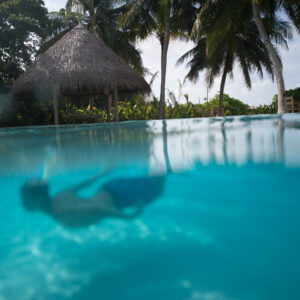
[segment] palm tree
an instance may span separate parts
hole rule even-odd
[[[144,39],[153,34],[159,41],[161,46],[161,84],[160,95],[159,118],[164,120],[165,116],[165,89],[166,81],[167,59],[170,38],[183,38],[187,39],[187,34],[191,29],[193,22],[192,20],[196,17],[196,7],[192,4],[196,1],[186,0],[182,1],[178,0],[129,0],[131,7],[130,9],[122,19],[121,23],[123,26],[124,30],[132,31],[139,39]]]
[[[118,1],[110,0],[68,0],[66,6],[68,15],[74,11],[81,16],[81,19],[87,24],[87,28],[102,40],[116,53],[120,56],[136,70],[140,73],[146,72],[143,65],[140,53],[135,47],[134,38],[130,33],[119,29],[118,20],[128,9],[126,4],[117,4]]]
[[[257,71],[260,76],[263,77],[263,67],[273,77],[272,63],[269,57],[267,50],[262,41],[255,24],[252,20],[250,11],[240,7],[239,13],[236,13],[233,19],[231,15],[226,16],[226,20],[222,20],[226,25],[222,30],[222,43],[215,40],[221,36],[212,35],[211,31],[214,31],[216,24],[220,20],[218,10],[214,9],[212,14],[205,15],[205,23],[197,30],[197,37],[198,41],[195,47],[180,58],[178,63],[182,63],[190,58],[189,64],[190,69],[187,75],[187,79],[193,81],[197,80],[201,71],[206,70],[206,81],[209,88],[213,85],[215,78],[221,74],[222,75],[219,96],[218,116],[223,116],[223,98],[225,85],[227,77],[233,70],[234,64],[238,63],[242,71],[247,87],[251,88],[250,72]],[[285,41],[280,31],[287,30],[286,24],[282,23],[273,35],[277,34],[278,37]],[[213,48],[213,51],[206,50]]]
[[[213,12],[221,13],[218,20],[207,37],[207,51],[211,56],[218,45],[223,41],[226,31],[226,20],[230,15],[233,19],[241,8],[242,7],[250,11],[254,20],[260,35],[267,50],[273,65],[278,91],[278,113],[282,113],[286,112],[285,97],[284,99],[285,90],[282,72],[282,65],[276,48],[273,44],[287,43],[281,39],[283,32],[281,32],[279,39],[274,33],[274,28],[270,27],[270,25],[277,26],[276,24],[285,23],[279,20],[278,13],[283,12],[295,26],[298,31],[300,31],[300,4],[299,0],[276,0],[272,1],[266,0],[242,0],[238,1],[232,0],[201,0],[201,8],[194,25],[192,33],[193,37],[197,37],[199,29],[205,23],[205,19]],[[291,38],[291,34],[288,29],[284,37],[285,39]]]
[[[278,113],[287,113],[287,108],[285,100],[285,87],[282,69],[282,65],[275,48],[271,41],[266,28],[263,20],[261,16],[261,12],[262,10],[260,6],[259,1],[255,0],[256,1],[252,0],[252,8],[254,20],[263,41],[267,49],[274,67],[278,91]],[[280,0],[281,1],[276,1],[267,14],[270,15],[274,15],[276,11],[282,9],[286,14],[292,21],[298,30],[300,30],[300,2],[298,1],[286,0],[288,1]]]

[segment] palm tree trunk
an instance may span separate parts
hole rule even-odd
[[[224,69],[221,82],[219,97],[219,104],[218,109],[217,116],[223,116],[223,101],[224,89],[227,75],[227,71],[225,67]]]
[[[229,55],[227,54],[225,61],[223,73],[221,81],[220,91],[219,96],[219,104],[218,109],[217,116],[223,116],[223,98],[225,85],[228,72],[229,59],[230,59]]]
[[[271,42],[264,25],[262,20],[260,16],[259,8],[257,4],[254,0],[252,0],[252,8],[254,20],[264,43],[267,49],[271,59],[274,69],[276,78],[278,93],[278,113],[286,113],[287,111],[285,99],[285,87],[282,70],[282,65],[278,56]]]
[[[170,36],[170,22],[171,4],[171,0],[168,0],[167,4],[166,17],[166,25],[165,29],[163,45],[162,45],[161,66],[161,87],[160,96],[159,115],[159,119],[164,119],[165,117],[165,90],[166,80],[167,60],[167,56],[169,44]]]

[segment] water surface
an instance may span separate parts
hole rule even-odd
[[[300,115],[284,115],[139,122],[53,127],[12,128],[0,130],[0,299],[19,299],[64,300],[68,299],[153,300],[225,300],[300,299],[300,217],[299,189],[300,171]],[[51,196],[87,179],[103,170],[114,170],[81,192],[82,197],[91,198],[105,183],[121,178],[143,178],[147,176],[164,176],[164,187],[159,196],[145,206],[140,214],[131,220],[116,218],[105,218],[88,226],[73,228],[66,227],[49,215],[38,212],[29,211],[23,206],[20,192],[23,185],[34,178],[48,182]]]

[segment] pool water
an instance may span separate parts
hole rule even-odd
[[[300,115],[293,114],[280,116],[236,117],[106,124],[0,129],[0,299],[64,300],[68,299],[151,300],[223,300],[300,299]],[[48,182],[51,198],[66,189],[81,183],[95,175],[110,170],[107,174],[79,192],[78,196],[87,201],[107,184],[119,180],[132,180],[135,184],[121,187],[125,200],[130,196],[140,209],[134,218],[105,217],[86,226],[68,227],[50,214],[27,210],[22,201],[21,190],[23,185],[33,179]],[[155,191],[155,185],[137,184],[136,178],[154,178],[158,176],[163,179],[163,189]],[[143,203],[143,199],[134,199],[143,190],[146,198],[156,195],[151,201]],[[130,206],[125,213],[132,213]]]

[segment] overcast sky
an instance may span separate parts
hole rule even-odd
[[[276,85],[266,74],[262,80],[255,74],[252,75],[252,90],[248,90],[245,84],[241,73],[237,67],[234,69],[234,80],[228,79],[225,88],[226,93],[251,105],[268,104],[272,101],[273,95],[277,93],[276,89]],[[187,72],[187,70],[184,65],[177,67],[175,66],[176,62],[184,53],[192,48],[193,44],[176,41],[172,41],[169,49],[168,60],[167,79],[166,88],[178,95],[178,80],[183,81]],[[300,52],[300,35],[295,34],[293,40],[289,44],[289,50],[280,49],[280,53],[283,60],[286,89],[292,89],[300,86],[299,58]],[[153,73],[160,70],[160,46],[158,42],[155,38],[149,38],[148,40],[140,42],[138,46],[142,52],[143,64],[147,68]],[[194,102],[203,102],[207,92],[204,80],[204,75],[201,75],[199,81],[195,84],[188,82],[184,83],[183,94],[189,94],[189,99]],[[44,0],[49,11],[54,11],[64,7],[66,0]],[[220,79],[217,79],[213,87],[209,92],[209,98],[212,98],[219,90]],[[152,88],[155,95],[159,96],[160,86],[160,78],[158,77],[154,83]],[[181,99],[182,104],[185,101]]]

